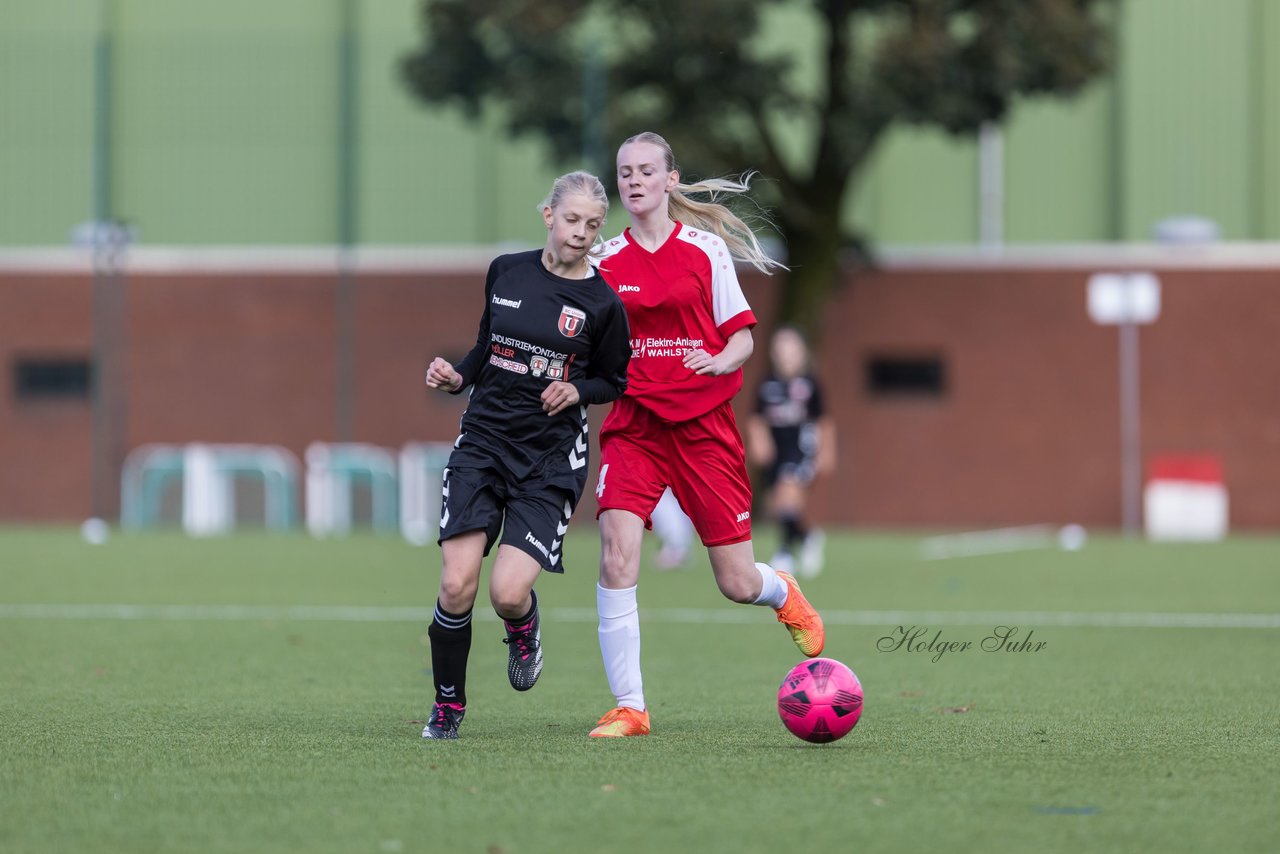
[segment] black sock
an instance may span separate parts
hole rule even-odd
[[[797,516],[791,515],[781,516],[779,520],[782,530],[782,550],[787,553],[794,553],[795,546],[803,541],[807,533],[804,527]]]
[[[528,613],[521,617],[516,619],[511,619],[503,618],[504,622],[507,627],[518,627],[526,625],[532,621],[537,613],[538,607],[536,592],[531,590],[532,603]]]
[[[466,706],[465,686],[467,666],[472,636],[472,610],[460,615],[448,613],[437,601],[434,618],[428,629],[431,647],[433,677],[436,703],[453,703]]]

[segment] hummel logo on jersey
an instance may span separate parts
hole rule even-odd
[[[750,512],[746,511],[738,514],[736,518],[736,522],[741,522],[746,520],[750,518]]]
[[[617,288],[619,293],[632,292],[636,292],[637,294],[641,290],[640,286],[634,285],[621,285]]]
[[[495,304],[516,309],[520,308],[522,300],[512,300],[501,298],[495,294],[492,298],[492,302]]]

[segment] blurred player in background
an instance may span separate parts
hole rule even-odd
[[[701,535],[720,591],[734,602],[772,607],[806,656],[819,655],[825,636],[821,619],[791,575],[755,561],[751,539],[751,493],[744,448],[730,402],[742,385],[741,366],[752,353],[755,318],[741,290],[733,263],[739,257],[766,272],[779,265],[765,254],[748,226],[715,198],[748,190],[747,181],[712,180],[683,185],[670,147],[660,135],[646,132],[625,141],[616,155],[618,193],[632,223],[623,234],[605,243],[599,271],[625,304],[631,327],[632,351],[626,394],[615,402],[601,429],[601,466],[596,490],[602,551],[598,591],[599,637],[606,674],[617,704],[590,733],[593,737],[641,736],[651,728],[642,686],[637,591],[643,533],[664,490],[669,486]],[[685,193],[707,194],[708,202],[691,200]]]
[[[430,630],[435,699],[422,737],[432,739],[455,739],[466,708],[466,673],[472,635],[472,615],[482,563],[502,532],[490,577],[490,602],[506,628],[509,682],[517,691],[529,690],[539,678],[543,662],[538,601],[533,585],[542,571],[563,573],[562,546],[568,523],[586,483],[588,447],[587,405],[612,401],[624,392],[630,349],[627,319],[619,296],[605,284],[588,258],[609,208],[605,188],[595,176],[578,171],[558,178],[541,208],[548,239],[543,249],[497,257],[489,268],[476,344],[456,367],[437,356],[426,371],[426,386],[454,394],[472,389],[444,478],[439,542],[443,560],[438,598]]]
[[[663,493],[651,514],[652,528],[660,543],[659,549],[654,558],[656,567],[661,570],[677,569],[684,566],[688,558],[694,531],[692,522],[684,512],[669,486]]]
[[[823,568],[824,534],[806,520],[808,494],[816,478],[834,471],[836,448],[834,424],[825,411],[820,384],[812,371],[808,344],[797,329],[781,326],[770,339],[771,369],[758,388],[755,411],[748,422],[748,445],[753,463],[762,468],[768,491],[769,510],[780,527],[778,548],[771,562],[776,569],[793,570],[804,578],[818,575]]]

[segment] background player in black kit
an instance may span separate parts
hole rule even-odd
[[[806,519],[808,492],[816,477],[830,473],[835,467],[836,442],[833,421],[825,411],[821,386],[811,370],[809,348],[799,331],[791,327],[780,327],[770,339],[771,369],[758,388],[755,412],[747,423],[752,461],[762,468],[768,492],[769,510],[780,526],[779,547],[770,564],[811,578],[822,570],[824,535]]]
[[[541,571],[563,572],[562,546],[568,523],[585,485],[588,460],[587,405],[612,401],[624,393],[630,352],[629,328],[622,302],[587,260],[609,207],[605,188],[595,176],[577,171],[557,179],[541,210],[549,233],[544,249],[502,256],[492,261],[486,281],[484,309],[475,346],[456,367],[437,356],[426,373],[426,386],[457,394],[469,385],[473,388],[445,474],[440,535],[443,563],[435,614],[429,629],[436,698],[422,737],[436,739],[455,739],[466,708],[465,677],[471,642],[471,621],[483,559],[502,535],[490,577],[490,601],[506,626],[509,680],[516,690],[529,690],[541,673],[542,655],[537,597],[533,587]]]

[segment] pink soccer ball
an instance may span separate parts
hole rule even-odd
[[[859,680],[851,669],[839,661],[828,658],[815,658],[804,661],[792,668],[783,681],[778,691],[777,706],[782,722],[791,733],[804,740],[815,743],[832,742],[848,734],[858,722],[862,711],[863,691]]]

